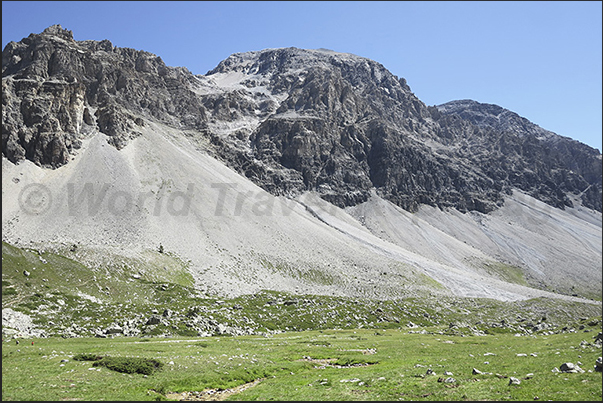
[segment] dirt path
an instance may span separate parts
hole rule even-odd
[[[257,379],[252,382],[237,386],[237,387],[226,389],[208,389],[198,392],[198,391],[174,393],[167,393],[165,398],[183,401],[219,401],[224,400],[230,396],[241,392],[260,383],[264,379]]]

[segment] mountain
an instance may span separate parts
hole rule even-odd
[[[38,34],[32,34],[18,43],[10,42],[3,51],[3,130],[2,145],[3,155],[13,162],[27,159],[41,166],[56,168],[67,163],[72,153],[80,147],[81,139],[95,129],[109,136],[109,143],[119,149],[123,148],[129,140],[140,134],[139,127],[144,124],[139,115],[173,125],[185,124],[198,129],[203,128],[205,119],[204,109],[188,85],[196,79],[187,69],[166,67],[160,58],[150,53],[126,48],[116,48],[108,41],[74,41],[72,32],[55,25]]]
[[[458,100],[439,106],[427,106],[414,95],[405,80],[392,75],[383,65],[362,57],[328,50],[274,49],[233,54],[205,75],[195,75],[184,68],[167,67],[159,57],[147,52],[113,46],[109,41],[75,41],[71,32],[57,25],[6,46],[3,52],[3,108],[2,129],[3,177],[3,240],[15,246],[48,250],[87,265],[95,277],[112,270],[150,274],[159,250],[190,273],[198,290],[213,295],[242,295],[266,289],[300,293],[390,299],[430,295],[495,298],[506,302],[543,296],[586,302],[601,295],[601,154],[589,146],[545,130],[498,106]]]
[[[483,152],[470,146],[470,153],[476,163],[485,168],[486,173],[495,180],[507,180],[517,187],[528,192],[535,197],[559,208],[573,205],[569,198],[561,195],[571,193],[580,196],[583,205],[601,212],[601,155],[599,151],[570,138],[561,136],[544,129],[513,112],[496,105],[479,103],[471,100],[458,100],[437,106],[439,112],[443,115],[449,132],[454,132],[453,126],[462,126],[467,122],[484,130],[493,129],[501,134],[492,136],[481,135],[478,147],[487,148],[489,152],[484,159]],[[517,160],[503,161],[510,155],[515,156]],[[496,166],[495,161],[499,161],[501,166]],[[518,165],[522,165],[523,170],[519,169]],[[463,123],[458,122],[459,118]],[[553,190],[557,195],[552,194]]]

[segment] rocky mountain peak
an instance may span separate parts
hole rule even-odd
[[[560,208],[574,205],[567,196],[571,193],[579,196],[585,206],[601,211],[601,154],[598,150],[577,141],[542,128],[514,112],[496,105],[469,100],[458,100],[439,105],[432,111],[443,129],[444,137],[459,140],[454,133],[459,131],[466,132],[469,125],[479,128],[472,141],[467,144],[472,159],[484,167],[490,165],[492,160],[512,157],[510,161],[502,164],[505,178],[509,178],[508,164],[513,164],[513,185],[548,203]],[[503,177],[492,172],[491,177]],[[480,154],[487,155],[487,162]],[[487,154],[478,150],[488,150]]]
[[[384,185],[391,180],[383,177],[388,162],[378,156],[382,145],[407,143],[415,132],[428,133],[433,122],[427,108],[410,90],[403,79],[399,79],[378,63],[359,56],[325,50],[311,50],[292,48],[283,48],[233,54],[200,79],[204,84],[214,87],[211,104],[205,103],[211,116],[243,122],[254,122],[234,135],[242,141],[221,154],[227,156],[238,155],[242,149],[247,149],[245,174],[266,189],[278,194],[294,194],[308,190],[315,190],[328,200],[340,206],[353,205],[366,200],[374,184]],[[210,105],[223,105],[213,99],[226,97],[238,105],[246,105],[234,115]],[[228,136],[223,134],[220,145],[229,144]],[[373,147],[374,141],[380,144]]]
[[[220,72],[235,71],[240,71],[250,74],[279,71],[283,72],[288,70],[293,72],[302,69],[307,69],[320,66],[325,67],[329,67],[335,65],[339,65],[343,62],[348,63],[367,63],[379,64],[363,57],[347,53],[342,53],[324,49],[302,49],[294,47],[288,47],[286,48],[276,48],[237,53],[231,55],[227,58],[219,63],[217,67],[207,73],[209,75]]]
[[[55,24],[45,29],[40,35],[54,36],[70,41],[74,41],[72,31],[65,29],[59,24]]]
[[[479,127],[491,127],[503,131],[513,132],[519,136],[530,135],[535,136],[543,140],[547,140],[557,137],[555,133],[544,129],[516,113],[497,105],[479,102],[465,99],[466,100],[456,100],[437,106],[438,110],[445,114],[457,114],[462,118],[471,122]]]
[[[74,41],[72,32],[54,24],[39,34],[32,34],[20,41],[8,43],[2,53],[3,119],[2,149],[3,155],[15,163],[26,158],[40,165],[55,168],[67,163],[72,155],[80,146],[81,140],[98,130],[110,137],[109,143],[120,149],[141,133],[139,127],[144,124],[143,119],[154,119],[174,125],[179,124],[200,129],[204,124],[204,109],[192,92],[189,83],[195,81],[194,77],[187,69],[167,67],[160,57],[145,51],[114,47],[110,41]]]
[[[343,53],[325,49],[301,49],[293,47],[236,53],[219,63],[217,67],[207,73],[207,77],[217,73],[239,72],[248,75],[258,75],[267,76],[284,74],[288,76],[297,75],[305,76],[309,71],[327,70],[336,71],[355,88],[362,87],[366,85],[384,85],[400,82],[406,91],[411,92],[404,79],[400,80],[392,74],[381,64],[369,59],[348,53]]]

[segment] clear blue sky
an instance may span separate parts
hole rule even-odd
[[[602,1],[486,1],[482,2],[338,1],[265,2],[195,1],[42,1],[2,1],[2,48],[10,41],[18,41],[32,33],[39,33],[50,25],[59,24],[72,31],[76,40],[109,40],[116,46],[145,50],[160,56],[169,66],[184,66],[196,74],[204,74],[232,53],[278,47],[325,48],[366,57],[381,63],[395,75],[405,78],[415,94],[429,106],[457,99],[473,99],[480,102],[496,104],[516,112],[544,128],[578,140],[601,150],[602,130]]]

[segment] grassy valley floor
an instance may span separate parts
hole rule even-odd
[[[16,400],[298,400],[519,400],[600,401],[602,397],[601,373],[594,371],[595,360],[602,354],[600,344],[594,344],[595,330],[539,336],[517,336],[510,334],[475,336],[437,334],[438,328],[429,328],[423,333],[405,329],[358,329],[288,332],[267,336],[208,337],[204,338],[165,337],[133,338],[46,338],[4,342],[2,350],[2,400]],[[81,356],[153,359],[163,364],[158,370],[137,374],[135,366],[110,369],[93,361],[81,360]],[[558,368],[567,361],[577,365],[585,372],[561,373]],[[510,384],[511,377],[521,381],[518,385]]]

